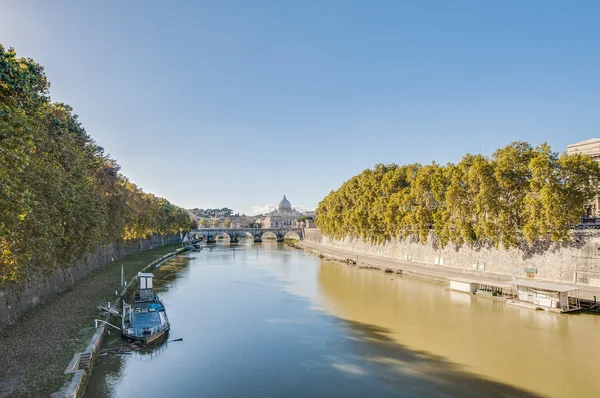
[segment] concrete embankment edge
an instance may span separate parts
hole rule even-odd
[[[53,394],[53,398],[75,398],[83,396],[88,381],[92,374],[95,362],[98,356],[98,352],[107,329],[106,324],[101,324],[87,346],[85,351],[76,353],[65,371],[65,374],[74,374],[71,381],[57,393]],[[149,264],[139,272],[143,272],[159,266],[166,261],[186,251],[180,248],[173,252],[167,254]],[[122,291],[112,308],[118,308],[121,301],[129,289],[134,285],[136,277],[133,277]],[[87,366],[85,369],[80,369],[80,364],[83,360]]]
[[[320,257],[326,260],[330,260],[357,265],[359,268],[372,269],[384,271],[388,270],[394,273],[405,275],[417,278],[444,284],[448,282],[447,276],[437,274],[429,273],[425,270],[420,270],[410,269],[404,266],[394,264],[390,264],[384,259],[372,258],[371,256],[359,255],[351,252],[343,253],[338,251],[334,251],[327,247],[312,243],[298,242],[295,246]]]
[[[304,234],[305,239],[296,245],[326,257],[347,262],[356,262],[385,270],[389,269],[396,272],[446,283],[448,277],[467,277],[484,281],[497,281],[502,282],[518,280],[526,277],[524,270],[528,267],[536,267],[535,280],[572,284],[575,275],[588,275],[585,279],[579,278],[576,284],[580,289],[580,298],[591,300],[600,296],[600,288],[593,283],[597,280],[591,276],[600,276],[600,253],[600,234],[576,234],[574,240],[580,241],[560,248],[556,247],[552,250],[531,255],[514,250],[506,251],[499,249],[482,249],[478,251],[468,248],[461,253],[455,249],[435,250],[429,246],[405,242],[393,242],[383,245],[372,245],[359,240],[334,240],[322,235],[318,229],[305,229]],[[485,271],[473,270],[471,263],[479,263],[487,259]]]

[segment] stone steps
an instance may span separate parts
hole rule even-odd
[[[78,370],[88,370],[91,364],[92,354],[88,352],[81,354],[78,363]]]

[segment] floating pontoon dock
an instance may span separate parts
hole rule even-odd
[[[511,299],[515,297],[514,288],[512,284],[495,281],[471,279],[470,278],[450,277],[449,280],[450,284],[449,289],[451,290],[468,293],[497,298]]]
[[[519,307],[533,309],[538,309],[560,313],[577,311],[581,310],[579,295],[579,287],[529,280],[521,280],[508,283],[517,287],[517,296],[516,300],[508,300],[506,304]]]

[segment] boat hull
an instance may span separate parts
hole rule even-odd
[[[147,336],[148,337],[141,337],[129,335],[125,333],[122,333],[123,336],[128,339],[134,342],[146,345],[150,344],[160,339],[164,336],[168,334],[169,329],[168,328],[165,330],[161,331],[156,334]]]

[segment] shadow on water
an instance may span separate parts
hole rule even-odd
[[[388,384],[397,389],[402,396],[419,397],[471,397],[475,398],[486,397],[542,397],[540,395],[502,383],[489,380],[463,370],[460,365],[448,361],[444,358],[422,351],[415,351],[405,346],[388,336],[392,331],[383,327],[337,318],[341,326],[347,329],[347,338],[352,344],[357,355],[363,360],[367,360],[375,367],[377,376]]]

